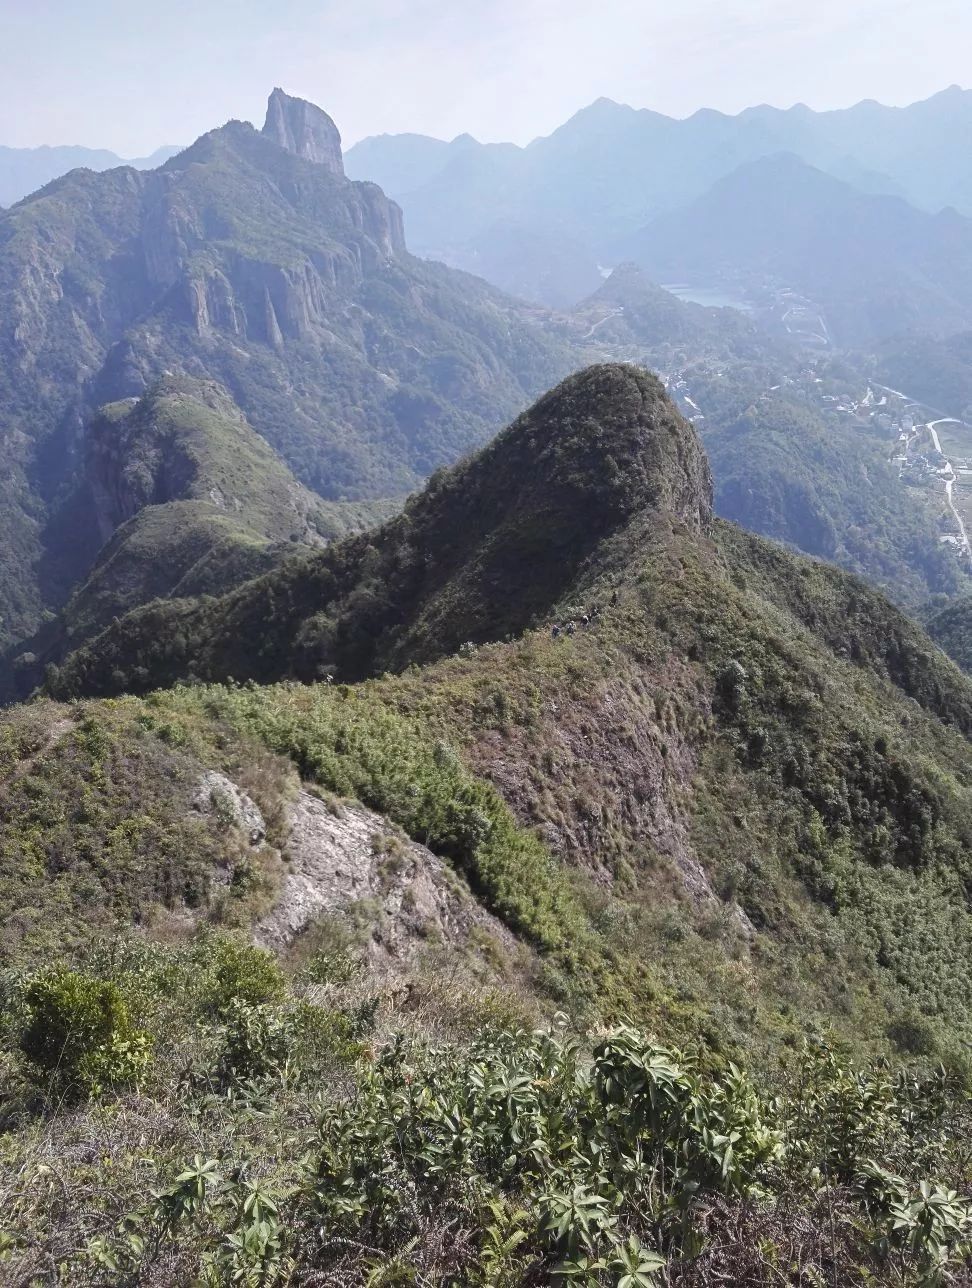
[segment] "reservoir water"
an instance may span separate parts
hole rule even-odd
[[[752,305],[740,297],[730,295],[720,288],[680,283],[676,284],[662,284],[663,288],[680,299],[708,307],[731,307],[749,314],[753,311]]]

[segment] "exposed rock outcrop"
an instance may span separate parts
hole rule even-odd
[[[205,772],[200,780],[193,802],[194,808],[204,816],[216,816],[235,826],[246,835],[251,846],[262,846],[266,833],[266,823],[258,806],[237,784],[220,772],[210,770]]]
[[[324,166],[334,174],[344,176],[344,171],[340,134],[332,119],[321,109],[305,100],[288,95],[279,87],[270,95],[263,133],[288,151],[304,159]]]
[[[367,953],[374,963],[411,956],[415,949],[430,939],[463,947],[475,926],[512,952],[516,942],[504,925],[484,910],[446,864],[424,847],[400,836],[381,816],[357,804],[330,805],[303,790],[289,810],[289,831],[285,852],[289,867],[273,910],[256,926],[255,939],[266,947],[283,948],[314,922],[328,916],[362,913],[372,929]]]
[[[313,490],[331,500],[367,500],[411,492],[431,470],[485,439],[502,420],[571,367],[568,345],[524,308],[469,278],[407,256],[401,211],[377,186],[344,177],[338,132],[324,111],[276,92],[264,131],[236,119],[210,131],[155,170],[72,171],[0,215],[0,427],[4,466],[0,474],[0,546],[17,554],[0,562],[0,650],[27,640],[85,579],[105,539],[147,504],[184,495],[185,489],[155,490],[151,462],[142,480],[101,476],[113,461],[88,460],[87,427],[100,407],[145,395],[164,371],[214,378],[230,390],[253,426]],[[89,465],[95,478],[97,516],[77,492]],[[11,685],[10,668],[0,668],[0,688]],[[109,458],[116,434],[105,425]]]

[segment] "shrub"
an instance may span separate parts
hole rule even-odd
[[[115,984],[61,967],[34,979],[26,987],[25,1000],[28,1018],[21,1039],[21,1049],[34,1066],[62,1088],[94,1093],[106,1087],[135,1082],[145,1070],[151,1057],[149,1036],[132,1025],[127,1005]]]
[[[272,1007],[264,1005],[252,1005],[238,999],[232,999],[227,1005],[224,1015],[223,1047],[217,1072],[222,1082],[229,1083],[238,1080],[262,1077],[279,1070],[285,1065],[293,1049],[293,1030],[286,1017]]]
[[[11,1208],[0,1228],[0,1262],[12,1282],[30,1246],[67,1248],[66,1279],[78,1283],[139,1282],[157,1266],[180,1265],[178,1282],[247,1283],[310,1282],[504,1285],[569,1281],[598,1288],[780,1282],[779,1267],[801,1264],[807,1283],[945,1284],[972,1254],[972,1209],[966,1201],[970,1100],[944,1071],[853,1066],[830,1044],[810,1042],[774,1077],[756,1080],[710,1053],[679,1052],[628,1026],[599,1032],[591,1045],[557,1027],[531,1034],[492,1024],[480,1008],[478,1038],[432,1047],[418,1036],[383,1038],[374,1021],[379,994],[368,993],[349,958],[319,953],[289,988],[265,952],[225,935],[175,950],[125,944],[100,955],[105,977],[61,968],[31,980],[7,1005],[28,1063],[51,1073],[77,1069],[75,1085],[109,1085],[127,1076],[118,1052],[139,1049],[128,1008],[153,1026],[159,1052],[151,1099],[112,1108],[111,1118],[84,1110],[62,1116],[57,1127],[64,1179],[41,1166],[32,1185],[10,1184]],[[36,1152],[37,1133],[7,1137],[18,1179]],[[342,1009],[313,1004],[317,975],[344,994]],[[82,1213],[59,1200],[65,1185],[97,1195]]]
[[[279,1001],[285,994],[285,981],[282,971],[271,953],[230,935],[215,935],[207,942],[204,957],[208,969],[203,986],[204,1006],[216,1015],[222,1017],[228,1014],[237,1003],[249,1008]]]

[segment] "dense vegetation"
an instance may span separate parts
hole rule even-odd
[[[943,339],[914,335],[888,342],[878,354],[878,376],[892,387],[903,390],[911,397],[921,400],[938,413],[972,421],[972,332],[967,331]]]
[[[597,961],[632,1000],[625,936],[665,965],[639,1005],[675,992],[706,1028],[745,1045],[772,1043],[802,1014],[825,1014],[845,1032],[908,1041],[959,1059],[958,1018],[972,996],[968,965],[972,917],[964,891],[972,839],[966,735],[972,728],[972,696],[964,680],[913,624],[860,582],[708,519],[708,475],[694,438],[647,377],[629,368],[604,368],[570,380],[479,457],[439,480],[374,537],[351,539],[219,600],[157,605],[112,628],[49,680],[60,695],[151,685],[192,673],[198,678],[313,679],[318,666],[350,681],[391,668],[400,673],[363,688],[179,689],[181,710],[201,709],[291,760],[326,789],[357,796],[459,865],[481,899],[546,954],[558,954],[559,896],[543,894],[542,861],[505,842],[531,893],[511,894],[493,858],[461,856],[419,786],[444,775],[433,748],[442,740],[499,789],[522,824],[535,825],[558,858],[608,881],[615,893],[589,924],[613,928],[604,947],[584,947],[587,971],[561,961],[577,997],[613,994]],[[696,911],[678,910],[676,937],[652,897],[659,888],[690,895]],[[742,978],[725,973],[723,956],[749,961],[759,1000],[742,1005]],[[596,610],[592,623],[553,639],[550,626]],[[489,643],[533,626],[521,643]],[[580,918],[568,938],[585,943]],[[524,910],[540,897],[546,913]]]
[[[572,585],[598,544],[644,506],[672,511],[698,524],[709,516],[711,488],[706,461],[653,377],[630,367],[592,367],[549,393],[478,456],[434,477],[426,489],[409,502],[403,515],[375,531],[297,561],[221,599],[151,605],[114,625],[48,680],[55,694],[138,691],[187,676],[270,680],[289,674],[311,679],[332,673],[351,679],[451,652],[464,642],[500,638],[544,618]]]
[[[0,544],[0,639],[8,648],[0,695],[44,689],[0,717],[0,1280],[18,1285],[593,1285],[713,1288],[713,1284],[914,1286],[972,1282],[972,691],[970,648],[968,584],[938,537],[939,512],[902,491],[877,430],[824,412],[819,386],[854,397],[864,371],[962,411],[967,338],[889,340],[876,360],[803,359],[740,312],[684,304],[628,263],[567,315],[533,310],[405,249],[399,210],[374,185],[344,180],[334,123],[276,90],[264,134],[233,121],[153,172],[73,173],[0,217]],[[490,206],[488,225],[450,215],[449,252],[559,304],[596,284],[597,261],[650,212],[698,196],[689,212],[655,220],[638,252],[665,269],[744,267],[771,301],[781,282],[811,291],[847,336],[886,335],[905,322],[966,325],[969,221],[862,194],[791,157],[765,161],[700,194],[747,153],[705,145],[712,114],[677,125],[601,103],[527,151],[411,140],[397,174],[419,170],[439,213]],[[681,159],[637,171],[638,201],[618,209],[616,188],[648,134]],[[854,144],[819,122],[797,112],[827,168],[855,169]],[[589,353],[630,358],[571,375],[473,456],[495,426]],[[662,371],[700,426],[710,459],[645,362]],[[935,595],[928,636],[857,572],[913,609]]]
[[[156,171],[72,172],[0,216],[0,311],[11,323],[0,339],[0,428],[9,454],[0,487],[0,644],[27,656],[19,677],[0,675],[4,696],[26,691],[44,666],[128,609],[156,596],[208,594],[276,565],[278,553],[265,544],[289,539],[267,517],[293,512],[278,488],[287,470],[331,503],[401,496],[484,440],[533,396],[593,356],[626,357],[671,374],[707,355],[731,380],[793,360],[785,345],[736,312],[685,305],[627,265],[569,315],[520,305],[473,277],[407,254],[398,209],[373,184],[348,182],[335,165],[316,164],[248,126],[233,122],[206,135]],[[809,505],[825,524],[853,523],[853,541],[828,553],[912,603],[954,579],[935,543],[935,517],[894,495],[882,465],[867,501],[845,495],[849,473],[836,434],[826,450],[796,460],[797,473],[817,475],[792,491],[782,484],[789,451],[773,467],[750,471],[752,486],[729,507],[733,517],[799,543],[819,554],[802,514]],[[244,513],[207,514],[208,488],[189,511],[147,515],[103,546],[111,528],[90,497],[91,452],[113,424],[131,457],[130,484],[154,435],[143,433],[151,408],[122,425],[117,402],[141,395],[165,372],[219,383],[229,392],[230,415],[197,416],[193,441],[222,492],[249,496]],[[571,253],[560,236],[543,236],[544,255],[511,260],[516,279],[559,276]],[[238,407],[257,435],[235,465],[224,452]],[[265,497],[233,475],[267,460]],[[743,461],[719,454],[732,488],[749,466],[750,448],[740,445]],[[496,227],[491,242],[512,245],[510,231]],[[331,514],[323,527],[341,532],[345,521]],[[871,303],[885,325],[894,310]],[[79,592],[60,623],[49,622]],[[776,439],[789,433],[785,412]]]
[[[771,368],[793,356],[772,340],[767,332],[738,310],[731,308],[709,308],[685,301],[660,286],[632,261],[620,264],[599,289],[574,309],[574,318],[589,320],[588,327],[595,327],[596,342],[623,351],[629,348],[643,362],[647,351],[648,366],[667,371],[706,359],[728,367],[734,375],[754,361]]]
[[[845,425],[838,428],[790,394],[755,395],[739,380],[700,382],[698,394],[707,410],[703,436],[716,481],[715,505],[717,513],[756,532],[786,542],[807,553],[836,563],[874,582],[893,597],[913,608],[936,594],[954,594],[964,588],[962,571],[950,550],[942,545],[933,498],[926,503],[903,491],[886,443],[872,438],[865,429]]]
[[[299,547],[316,546],[377,521],[393,507],[387,502],[326,502],[300,485],[266,443],[255,433],[225,391],[215,383],[168,375],[156,383],[142,398],[103,407],[87,430],[84,470],[67,511],[75,539],[91,528],[106,540],[93,565],[56,618],[46,623],[36,635],[8,653],[9,672],[0,674],[0,692],[5,697],[27,694],[41,680],[45,665],[57,661],[126,612],[154,599],[223,592],[276,566]]]
[[[927,628],[930,635],[959,666],[968,673],[972,667],[972,602],[966,596],[947,604],[931,615],[927,623]]]
[[[827,1042],[810,1041],[767,1081],[757,1084],[735,1065],[710,1063],[623,1026],[578,1042],[559,1027],[532,1032],[503,1028],[509,1005],[485,996],[424,997],[419,1013],[405,1013],[367,983],[347,952],[318,950],[289,981],[266,954],[211,934],[178,951],[151,950],[136,940],[98,947],[79,971],[56,966],[33,976],[7,976],[2,1013],[6,1124],[5,1171],[18,1179],[5,1207],[0,1258],[12,1282],[220,1284],[610,1284],[625,1288],[736,1282],[945,1283],[968,1256],[972,1209],[956,1188],[967,1185],[968,1109],[960,1089],[941,1072],[856,1068]],[[95,1140],[110,1186],[97,1185],[83,1152]],[[56,1098],[62,1113],[41,1130],[23,1126]],[[476,1036],[468,1035],[472,1005],[479,1010]]]

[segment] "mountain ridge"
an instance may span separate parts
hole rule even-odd
[[[0,144],[0,207],[14,205],[54,180],[77,168],[83,168],[98,172],[121,167],[152,170],[180,151],[180,146],[163,145],[144,157],[124,158],[107,149],[95,149],[72,145],[43,145],[33,148],[14,148]]]
[[[218,380],[301,481],[332,500],[361,500],[404,493],[443,462],[453,460],[571,367],[570,351],[517,304],[481,283],[411,257],[404,246],[400,211],[376,186],[349,181],[327,165],[299,157],[246,123],[232,122],[203,136],[156,171],[72,172],[0,217],[0,431],[12,446],[9,472],[0,484],[5,542],[12,556],[0,574],[0,634],[5,642],[31,634],[44,610],[59,607],[96,551],[59,547],[62,510],[80,464],[85,424],[98,406],[141,394],[165,369]]]
[[[788,119],[824,123],[832,130],[835,142],[847,141],[848,126],[859,120],[876,131],[869,143],[880,140],[886,148],[893,148],[893,135],[889,139],[885,123],[938,115],[943,107],[972,114],[972,90],[953,85],[926,98],[904,106],[889,106],[868,99],[845,108],[815,110],[802,103],[783,109],[767,104],[753,105],[733,114],[704,106],[683,118],[671,117],[650,108],[637,108],[604,96],[579,109],[549,135],[538,137],[525,146],[509,143],[482,144],[472,138],[479,148],[500,147],[521,153],[543,148],[549,138],[571,134],[571,126],[595,120],[622,119],[627,124],[637,121],[676,127],[716,121],[723,125],[734,122],[784,122]],[[360,177],[371,177],[357,171],[360,158],[373,151],[374,140],[419,139],[437,146],[440,151],[451,146],[446,141],[419,134],[398,135],[385,133],[360,140],[349,149],[349,163]],[[776,137],[774,151],[788,150],[786,134]],[[410,190],[391,182],[388,186],[393,194]],[[953,203],[942,198],[938,203],[940,208]],[[460,139],[469,140],[470,136],[461,134]],[[843,152],[854,152],[845,146]]]
[[[98,551],[59,613],[30,638],[9,650],[0,674],[0,691],[6,698],[24,694],[37,683],[46,665],[56,662],[131,608],[157,598],[224,591],[274,566],[302,546],[319,546],[384,516],[386,506],[326,502],[300,484],[254,430],[225,390],[215,383],[166,373],[141,397],[101,407],[85,430],[84,469],[62,518],[79,548]]]
[[[602,102],[527,152],[544,233],[503,219],[522,195],[516,154],[455,139],[438,193],[491,208],[462,246],[535,293],[581,288],[591,262],[599,279],[578,306],[551,313],[407,251],[400,208],[379,188],[344,176],[338,128],[323,110],[275,89],[263,128],[229,121],[156,170],[74,171],[0,217],[0,637],[0,697],[30,696],[0,710],[0,1055],[4,1198],[0,1267],[17,1284],[235,1284],[618,1285],[966,1283],[972,1263],[972,603],[959,543],[965,425],[941,427],[886,372],[918,367],[959,407],[970,389],[972,330],[934,334],[935,303],[963,295],[962,215],[928,215],[895,196],[868,196],[790,150],[752,158],[782,133],[779,112],[755,108],[743,124],[706,112],[677,124]],[[703,193],[652,215],[644,257],[690,253],[719,280],[689,294],[743,308],[685,303],[629,261],[607,274],[577,228],[622,229],[661,176],[637,168],[646,135],[673,147],[673,123],[711,150],[661,174]],[[829,330],[879,335],[883,261],[927,333],[886,338],[868,355],[833,352]],[[875,125],[906,151],[913,110],[894,128],[875,104],[839,119],[848,147]],[[849,150],[827,160],[876,192],[892,181]],[[801,105],[782,115],[794,135],[820,126]],[[955,126],[966,95],[924,108]],[[434,169],[443,153],[419,146],[409,163]],[[858,570],[928,621],[926,630]],[[620,207],[613,178],[635,176]]]
[[[792,150],[807,164],[860,184],[864,190],[894,193],[930,213],[952,206],[972,216],[972,178],[965,145],[972,122],[972,91],[957,91],[902,108],[873,108],[866,103],[831,112],[755,107],[732,116],[705,108],[682,120],[601,100],[581,110],[550,134],[523,147],[467,146],[459,156],[447,143],[430,147],[411,140],[399,150],[386,136],[380,146],[367,139],[348,150],[349,173],[378,180],[405,206],[414,249],[461,264],[478,255],[489,264],[492,224],[523,226],[536,238],[545,232],[577,243],[594,262],[611,263],[617,245],[652,220],[698,199],[732,171],[763,156]],[[527,277],[529,254],[525,252],[511,280]],[[534,297],[557,304],[556,293]],[[410,156],[423,158],[410,174]]]
[[[881,1282],[890,1264],[882,1242],[910,1192],[967,1225],[956,1189],[933,1188],[965,1177],[972,988],[972,684],[910,619],[858,579],[712,518],[709,470],[696,435],[646,372],[611,364],[568,378],[476,457],[435,478],[398,521],[294,562],[224,598],[205,626],[246,643],[232,658],[193,627],[187,602],[141,610],[173,652],[110,657],[73,680],[121,689],[182,675],[187,681],[140,697],[40,699],[0,713],[0,961],[5,973],[0,1050],[13,1075],[5,1102],[11,1171],[36,1162],[39,1120],[71,1180],[104,1183],[106,1245],[59,1207],[55,1236],[82,1275],[127,1269],[185,1283],[228,1243],[236,1267],[241,1204],[271,1195],[297,1276],[362,1276],[378,1255],[460,1283],[496,1270],[476,1240],[441,1240],[445,1177],[465,1193],[478,1156],[497,1160],[490,1216],[517,1202],[516,1280],[549,1279],[563,1246],[544,1241],[550,1198],[515,1148],[526,1130],[544,1158],[571,1154],[556,1182],[595,1196],[618,1138],[637,1113],[619,1175],[645,1177],[645,1125],[681,1133],[664,1171],[694,1170],[666,1226],[652,1219],[653,1262],[624,1230],[630,1266],[703,1267],[693,1284],[777,1271],[780,1259]],[[52,1241],[49,1189],[17,1191],[15,1216],[33,1240],[13,1264],[31,1272]],[[183,1213],[177,1230],[143,1198],[148,1175],[164,1197],[204,1183],[211,1208]],[[719,1144],[728,1127],[760,1188],[729,1187]],[[376,1226],[375,1176],[410,1185],[404,1236],[397,1189]],[[599,1112],[607,1123],[585,1185],[575,1181]],[[934,1270],[964,1264],[959,1237],[935,1243]],[[61,1037],[76,1014],[109,1017],[68,1048]],[[906,1246],[893,1263],[917,1281],[929,1266]],[[310,673],[348,647],[339,683]],[[626,1223],[646,1194],[621,1180]],[[457,1131],[468,1141],[471,1123],[483,1133],[456,1168]],[[572,1100],[554,1099],[570,1051]],[[224,673],[240,657],[257,680],[241,683]],[[248,1185],[216,1209],[237,1167]],[[475,1232],[483,1222],[479,1188],[464,1223]]]
[[[670,407],[657,379],[638,369],[615,365],[589,368],[549,392],[477,456],[432,480],[387,526],[291,564],[219,604],[151,606],[118,623],[72,663],[54,684],[59,693],[73,688],[72,672],[84,673],[78,691],[106,691],[102,686],[157,687],[163,674],[146,663],[146,650],[170,656],[167,682],[180,678],[180,664],[202,678],[277,679],[291,673],[304,680],[333,673],[340,679],[360,680],[370,673],[448,654],[463,644],[514,635],[543,620],[607,535],[624,527],[636,512],[663,513],[690,529],[704,531],[711,522],[712,481],[691,428]],[[185,646],[181,656],[172,657],[170,631],[160,627],[159,614],[169,612]],[[140,683],[114,653],[115,640],[138,656]],[[147,637],[138,638],[141,623],[149,624]],[[210,635],[211,645],[203,644],[199,628]]]
[[[909,1006],[921,1007],[943,1043],[958,1000],[972,989],[963,945],[972,941],[972,912],[962,888],[972,827],[972,685],[915,624],[859,580],[711,518],[708,468],[695,434],[644,372],[603,366],[569,379],[476,458],[430,485],[398,521],[294,562],[209,606],[210,616],[194,623],[189,603],[151,606],[135,615],[169,651],[112,653],[117,625],[96,641],[97,665],[65,670],[51,685],[94,719],[159,727],[166,747],[232,746],[244,735],[297,766],[302,776],[390,813],[462,863],[475,893],[518,935],[548,954],[577,986],[651,1012],[666,990],[641,993],[625,964],[636,941],[642,968],[674,954],[714,1040],[776,1042],[809,1010],[878,1047]],[[534,829],[519,872],[482,846],[499,815],[422,815],[424,794],[456,773],[453,755],[503,800],[519,827]],[[560,863],[600,888],[626,926],[641,918],[642,936],[620,940],[558,888]],[[570,525],[529,538],[534,492],[553,487],[552,512]],[[226,684],[191,684],[104,704],[79,695],[166,683],[180,676]],[[607,447],[636,443],[643,454],[633,480],[616,474]],[[741,957],[758,983],[754,1010],[739,995],[728,963]],[[687,957],[649,913],[659,898],[684,929]],[[543,465],[515,491],[521,451],[539,445]],[[713,916],[721,927],[714,951],[705,950],[703,928]],[[555,868],[535,867],[537,845],[547,848]],[[338,663],[334,684],[313,673]],[[934,930],[947,905],[949,932]]]

